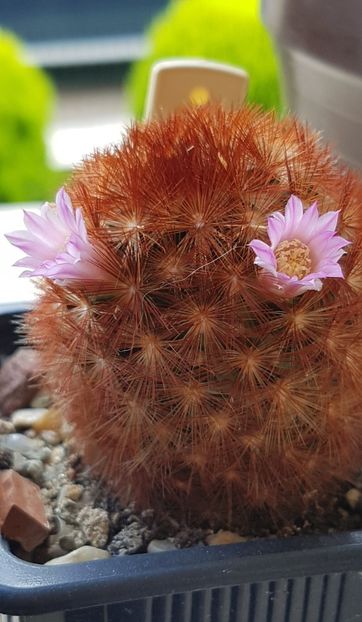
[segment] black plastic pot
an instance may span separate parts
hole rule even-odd
[[[22,561],[11,554],[5,540],[0,539],[0,622],[357,622],[362,620],[362,531],[324,536],[295,537],[283,540],[273,539],[261,539],[245,543],[224,546],[204,547],[154,554],[141,554],[79,564],[58,566],[41,566]],[[10,351],[14,339],[11,325],[12,313],[0,315],[0,352]]]
[[[356,622],[362,619],[362,532],[321,537],[296,538],[285,540],[261,540],[242,544],[200,548],[170,552],[119,557],[75,565],[51,566],[37,566],[17,559],[8,552],[4,543],[0,550],[0,612],[23,616],[20,622],[35,622],[32,616],[37,615],[36,622],[161,622]],[[57,615],[39,615],[57,611]]]

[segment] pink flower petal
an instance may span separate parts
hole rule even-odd
[[[4,237],[12,244],[21,248],[19,244],[27,243],[29,242],[34,243],[34,237],[30,232],[26,231],[18,230],[19,231],[14,231],[10,234],[4,234]]]
[[[82,238],[85,243],[87,243],[87,233],[84,220],[82,214],[81,209],[77,208],[75,213],[76,223],[76,229],[78,233],[78,235]]]
[[[47,202],[45,202],[45,203],[41,205],[40,210],[40,214],[42,218],[45,218],[48,212],[51,207],[49,203]]]
[[[299,280],[295,277],[289,277],[278,272],[276,277],[263,269],[260,274],[260,279],[267,289],[283,297],[290,298],[301,295],[303,293],[310,290],[314,290],[319,291],[322,287],[322,281],[316,278],[310,279],[303,282],[303,280]]]
[[[45,219],[41,217],[41,215],[23,210],[24,218],[24,223],[27,228],[31,233],[37,237],[42,240],[48,240],[51,233],[47,227],[47,224]]]
[[[338,220],[339,210],[337,211],[331,211],[324,214],[319,217],[319,221],[315,228],[315,235],[318,235],[322,231],[330,231],[335,232]]]
[[[298,229],[299,239],[305,243],[309,242],[311,236],[315,235],[315,229],[317,225],[319,216],[316,201],[305,212],[301,220],[300,225]],[[303,238],[299,235],[302,234]]]
[[[341,268],[339,264],[335,262],[330,262],[332,263],[323,263],[323,267],[321,271],[322,272],[324,277],[343,278],[344,278],[344,276]]]
[[[24,211],[24,223],[28,230],[15,232],[7,236],[10,242],[25,252],[27,256],[17,261],[16,265],[33,268],[23,272],[21,276],[43,276],[57,280],[77,279],[85,281],[104,280],[108,276],[101,268],[97,266],[95,250],[88,238],[86,228],[81,209],[73,210],[70,198],[62,188],[57,194],[55,207],[47,203],[43,205],[39,214]]]
[[[277,218],[276,219],[275,214],[268,218],[268,225],[267,229],[269,238],[271,242],[271,246],[274,250],[280,242],[284,227],[284,222]]]
[[[328,240],[328,245],[327,243],[326,250],[327,254],[332,253],[339,250],[340,249],[344,248],[346,246],[351,244],[351,242],[337,235],[334,235],[333,237]]]
[[[64,263],[54,264],[50,267],[45,269],[39,276],[45,276],[52,279],[61,280],[94,281],[105,281],[107,276],[101,268],[90,262],[80,261],[74,264]]]
[[[57,212],[60,220],[68,231],[76,231],[75,215],[70,199],[68,195],[62,187],[58,192],[56,196],[56,202]]]
[[[270,290],[287,297],[293,297],[309,290],[315,290],[319,291],[322,287],[324,278],[343,278],[343,272],[338,262],[345,252],[344,248],[351,243],[340,236],[336,235],[336,230],[339,212],[335,211],[328,212],[320,216],[315,202],[304,213],[302,201],[293,194],[288,201],[285,210],[285,217],[279,212],[273,213],[268,219],[268,234],[271,243],[271,247],[261,240],[254,240],[249,244],[255,253],[254,263],[263,268],[259,276]],[[274,252],[281,242],[298,240],[309,248],[312,266],[312,272],[301,279],[278,271]]]
[[[313,258],[314,263],[318,262],[325,256],[326,250],[330,241],[334,234],[329,231],[321,231],[318,235],[313,237],[308,244],[310,250]]]
[[[294,232],[299,225],[303,216],[303,205],[300,199],[292,194],[287,203],[285,210],[285,229],[283,233],[283,239],[293,239]]]
[[[298,295],[303,292],[312,290],[319,291],[321,290],[323,283],[319,278],[306,278],[304,279],[298,280],[294,282],[289,284],[291,289],[294,289],[296,293],[293,295]]]
[[[259,266],[271,269],[275,271],[276,269],[276,261],[274,253],[272,249],[265,243],[260,240],[254,239],[249,244],[249,245],[255,253],[256,257],[254,263]]]
[[[15,267],[27,267],[36,269],[37,268],[39,263],[38,259],[32,257],[26,256],[16,261],[13,265]]]
[[[31,255],[35,247],[37,250],[37,257],[40,259],[45,259],[49,257],[49,247],[46,248],[40,241],[29,232],[24,232],[18,231],[11,234],[6,234],[5,236],[11,244],[19,248],[26,253]]]

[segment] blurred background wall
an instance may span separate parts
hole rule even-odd
[[[166,57],[198,57],[244,67],[250,74],[250,100],[280,110],[280,97],[276,62],[269,37],[261,22],[259,0],[136,0],[30,0],[0,0],[0,132],[0,171],[0,202],[52,199],[55,190],[67,176],[70,169],[92,150],[120,140],[125,127],[133,117],[142,117],[150,67],[155,60]]]
[[[138,0],[132,3],[127,0],[36,0],[1,0],[0,7],[0,113],[0,134],[6,137],[6,145],[0,143],[0,158],[2,163],[6,162],[5,169],[8,182],[6,190],[0,176],[0,202],[50,198],[67,171],[86,153],[119,138],[122,124],[131,117],[123,95],[123,83],[129,64],[146,54],[144,30],[157,12],[166,4],[166,0]],[[19,157],[19,153],[28,152],[30,148],[34,157]],[[10,121],[9,110],[17,121]],[[42,158],[40,144],[44,145]],[[8,100],[6,113],[4,100]],[[20,185],[14,180],[22,178]],[[25,133],[29,134],[26,146]],[[19,128],[10,130],[13,124]]]

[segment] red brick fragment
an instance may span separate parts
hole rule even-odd
[[[46,517],[44,505],[41,497],[40,488],[34,483],[18,474],[12,469],[0,471],[0,531],[6,538],[19,542],[26,551],[31,551],[45,539],[49,533],[50,529]]]
[[[38,391],[39,387],[36,378],[39,374],[39,364],[38,355],[36,351],[30,348],[18,348],[14,353],[6,359],[0,370],[0,413],[4,416],[8,416],[16,410],[27,406]]]

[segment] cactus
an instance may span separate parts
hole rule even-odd
[[[361,370],[362,358],[362,183],[350,172],[336,164],[334,156],[314,133],[290,118],[279,122],[273,114],[247,107],[230,113],[213,106],[180,112],[164,121],[133,125],[122,145],[92,155],[78,168],[59,201],[73,234],[83,216],[86,231],[81,229],[88,276],[77,279],[75,273],[45,272],[39,300],[27,320],[29,339],[41,352],[44,374],[59,409],[74,426],[75,439],[92,469],[125,501],[133,500],[141,506],[184,508],[200,518],[215,517],[227,523],[236,519],[246,522],[259,513],[278,519],[307,508],[312,492],[329,493],[337,483],[351,477],[362,464]],[[340,262],[342,272],[310,290],[289,297],[266,284],[250,243],[258,237],[266,243],[267,218],[283,210],[291,195],[297,195],[307,207],[316,200],[320,214],[338,210],[339,245],[349,244]]]

